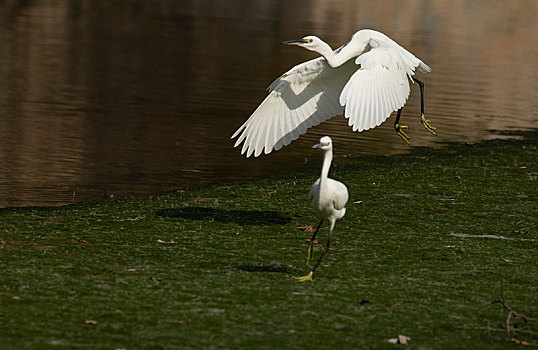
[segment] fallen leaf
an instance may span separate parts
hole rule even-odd
[[[18,296],[14,296],[13,295],[12,300],[19,300],[22,299]]]
[[[519,340],[515,338],[512,338],[511,341],[517,344],[529,346],[538,346],[538,344],[529,342],[523,340]]]
[[[86,320],[85,323],[88,324],[92,325],[96,325],[98,322],[94,320]]]
[[[302,230],[306,232],[314,232],[314,230],[312,226],[306,225],[308,226],[299,226],[295,228]]]
[[[138,270],[134,268],[130,268],[126,270],[129,272],[135,272]]]
[[[513,263],[514,261],[509,259],[503,258],[499,258],[499,260],[500,260],[507,263]]]
[[[408,343],[411,339],[410,337],[403,335],[398,335],[398,337],[396,338],[392,338],[388,339],[388,343],[389,342],[393,344],[408,344]]]
[[[364,202],[360,200],[352,202],[355,204],[361,204]]]
[[[176,243],[172,240],[168,242],[166,241],[164,241],[160,239],[158,239],[157,242],[163,244],[172,244]]]
[[[400,344],[406,344],[412,339],[408,336],[402,335],[398,335],[398,339]]]
[[[504,214],[501,216],[506,217],[513,217],[516,215],[510,214]]]
[[[267,195],[269,198],[272,194],[276,194],[277,192],[277,190],[273,190],[275,191],[268,192]]]
[[[448,314],[448,317],[455,319],[461,320],[462,318],[463,320],[463,317],[458,315]]]

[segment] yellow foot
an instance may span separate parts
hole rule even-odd
[[[300,282],[311,281],[309,282],[314,282],[312,278],[313,272],[314,271],[310,271],[310,273],[304,276],[300,277],[295,277],[294,275],[294,278],[299,280]]]
[[[430,123],[431,123],[431,120],[426,120],[424,114],[421,114],[421,119],[420,117],[421,122],[427,130],[436,135],[437,135],[436,130],[435,132],[436,128],[437,127],[433,127]]]
[[[408,129],[408,126],[400,126],[399,124],[395,124],[394,127],[398,135],[408,144],[410,144],[409,140],[409,136],[402,130],[404,129]]]
[[[308,267],[309,263],[309,262],[312,257],[312,247],[313,245],[312,240],[309,244],[309,248],[308,248],[306,264]]]

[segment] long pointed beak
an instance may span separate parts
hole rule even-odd
[[[302,39],[299,39],[295,40],[290,40],[281,42],[281,44],[288,45],[296,45],[305,44],[306,42],[306,40]]]
[[[321,143],[317,143],[319,144],[315,144],[312,148],[319,149],[317,148],[322,148],[324,145]]]

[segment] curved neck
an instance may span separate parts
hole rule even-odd
[[[332,148],[328,150],[324,150],[323,153],[323,161],[322,165],[320,181],[320,185],[323,186],[326,181],[328,177],[329,170],[332,162],[333,156]]]
[[[324,57],[330,67],[335,68],[340,66],[352,58],[357,56],[356,54],[349,45],[344,46],[337,54],[326,42],[322,42],[319,47],[316,51]]]

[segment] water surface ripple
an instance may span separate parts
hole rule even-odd
[[[265,97],[267,86],[280,74],[299,62],[316,57],[312,52],[282,45],[278,42],[314,33],[336,47],[347,41],[352,33],[363,27],[383,31],[433,67],[433,73],[419,76],[426,83],[426,113],[440,133],[437,137],[424,130],[419,122],[419,93],[415,85],[403,115],[403,124],[407,124],[413,146],[434,146],[447,141],[474,142],[498,136],[490,131],[535,128],[538,120],[538,76],[537,72],[538,2],[525,0],[431,1],[365,1],[337,0],[201,1],[191,0],[136,2],[83,0],[77,1],[7,2],[0,7],[0,206],[57,205],[110,196],[137,194],[147,195],[209,183],[252,178],[296,168],[306,161],[319,161],[319,154],[311,150],[311,145],[324,134],[332,136],[339,154],[389,154],[405,152],[411,149],[392,131],[392,118],[378,129],[354,134],[341,116],[322,124],[280,151],[254,159],[244,159],[229,137]]]

